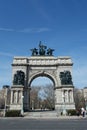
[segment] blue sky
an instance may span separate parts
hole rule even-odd
[[[0,87],[1,87],[6,84],[11,85],[12,69],[11,65],[14,56],[31,56],[31,52],[30,49],[38,46],[39,41],[41,41],[46,45],[51,48],[55,49],[54,56],[70,56],[72,59],[74,64],[73,67],[73,81],[75,86],[81,88],[87,86],[87,59],[86,61],[87,53],[87,0],[0,0]]]

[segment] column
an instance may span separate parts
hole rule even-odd
[[[18,91],[16,91],[16,103],[17,105],[18,95]]]
[[[72,90],[69,90],[69,95],[68,93],[69,97],[69,102],[71,103],[73,101],[72,98]]]
[[[62,94],[62,102],[64,103],[65,102],[64,97],[65,97],[65,93],[63,89]]]
[[[13,90],[13,103],[15,103],[16,99],[15,90]]]
[[[65,90],[65,102],[67,102],[67,90]]]
[[[63,115],[66,115],[66,103],[65,105],[66,101],[66,95],[67,97],[66,93],[67,94],[66,92],[68,91],[64,90],[63,91],[62,95],[63,93],[62,98],[63,102],[62,106],[62,109]]]
[[[66,102],[68,102],[68,89],[66,92]]]
[[[18,89],[18,98],[17,102],[19,105],[20,101],[20,91]]]
[[[71,89],[71,101],[74,102],[73,91]]]
[[[18,105],[19,103],[19,91],[18,89],[17,100]]]
[[[11,104],[13,104],[13,90],[11,90]]]
[[[22,100],[23,92],[21,89],[21,103],[22,105]]]
[[[69,99],[71,98],[70,95],[70,89],[68,92],[68,96],[69,102],[69,104],[71,100]]]

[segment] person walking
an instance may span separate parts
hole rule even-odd
[[[81,111],[81,113],[84,118],[85,116],[85,110],[82,106]]]

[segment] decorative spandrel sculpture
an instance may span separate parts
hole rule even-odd
[[[60,76],[61,84],[64,85],[72,85],[73,84],[72,79],[72,77],[70,71],[63,71],[65,72],[60,72]]]
[[[25,80],[25,76],[24,72],[20,70],[21,71],[17,71],[15,75],[14,73],[13,85],[24,85]]]
[[[54,49],[48,48],[46,47],[48,46],[43,45],[41,41],[39,43],[39,49],[35,48],[30,50],[32,51],[32,56],[53,56],[53,53]]]

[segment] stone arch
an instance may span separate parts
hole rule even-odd
[[[43,76],[49,78],[53,83],[54,87],[57,86],[57,82],[53,75],[52,75],[49,73],[42,71],[44,72],[39,72],[32,75],[28,82],[28,84],[29,88],[31,84],[34,79],[41,76],[42,78]]]

